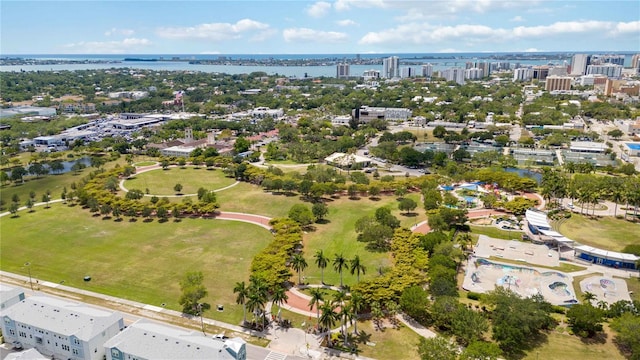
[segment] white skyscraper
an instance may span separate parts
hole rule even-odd
[[[621,65],[617,65],[608,63],[601,65],[588,65],[586,75],[595,74],[601,74],[611,78],[620,78],[622,74],[623,67]]]
[[[575,54],[572,59],[571,68],[571,75],[584,75],[586,71],[587,65],[589,65],[590,56],[586,54]]]
[[[431,78],[433,74],[433,65],[429,63],[422,65],[422,76],[427,78]]]
[[[383,63],[382,78],[395,78],[400,77],[399,61],[399,57],[395,56],[383,59]]]
[[[401,69],[401,78],[408,78],[415,77],[415,70],[411,67],[404,67],[402,68]]]
[[[465,84],[464,75],[465,69],[456,67],[447,69],[441,71],[441,77],[445,78],[448,81],[453,81],[457,83],[458,84],[463,85]]]
[[[466,79],[473,80],[480,79],[484,76],[483,74],[483,70],[479,68],[473,68],[465,69],[464,74],[464,78]]]
[[[514,71],[513,81],[528,81],[532,79],[532,69],[530,68],[515,68]]]

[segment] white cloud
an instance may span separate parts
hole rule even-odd
[[[589,33],[598,34],[607,34],[614,36],[621,34],[640,32],[640,21],[621,23],[602,21],[571,21],[567,22],[557,22],[549,25],[535,26],[520,26],[512,28],[493,28],[485,25],[463,24],[452,26],[435,26],[425,22],[406,23],[390,29],[368,33],[360,39],[359,43],[368,45],[385,44],[393,44],[400,38],[409,43],[416,44],[433,44],[447,41],[502,42],[534,38],[548,38],[554,36]]]
[[[290,28],[283,31],[283,37],[286,42],[308,41],[311,42],[337,43],[346,41],[348,37],[346,33],[338,32],[325,31],[321,31],[305,28]]]
[[[611,31],[611,35],[624,34],[628,33],[635,34],[640,34],[640,21],[631,21],[633,22],[622,23],[618,23]]]
[[[525,49],[524,52],[540,52],[540,50],[536,48],[527,48],[529,49]]]
[[[523,22],[524,20],[525,19],[521,16],[517,15],[518,16],[515,16],[508,21],[512,22]]]
[[[152,42],[144,38],[128,38],[118,41],[107,41],[103,42],[95,41],[90,41],[86,42],[84,41],[62,45],[66,50],[75,53],[100,54],[114,54],[130,52],[136,52],[152,44]]]
[[[451,0],[447,1],[386,1],[385,5],[394,8],[404,10],[404,14],[395,18],[401,22],[414,21],[421,21],[430,19],[441,18],[444,16],[451,17],[455,17],[459,15],[467,15],[471,13],[485,14],[505,10],[511,10],[519,8],[529,8],[541,1],[540,0],[524,1],[484,0]]]
[[[345,20],[340,20],[336,21],[336,23],[337,25],[346,27],[347,26],[355,26],[359,25],[358,23],[350,19],[343,19]]]
[[[327,13],[331,8],[331,4],[327,2],[323,1],[318,1],[307,8],[307,13],[309,16],[319,18],[325,16]]]
[[[103,34],[106,36],[116,35],[131,36],[135,33],[135,31],[130,29],[126,29],[110,28],[112,29],[108,30]]]
[[[336,0],[333,6],[336,10],[341,11],[347,10],[353,7],[360,8],[385,8],[394,3],[387,0]],[[397,1],[397,3],[401,3],[403,1]]]
[[[215,41],[219,41],[242,38],[244,34],[256,32],[252,37],[258,37],[263,36],[263,33],[272,31],[268,24],[263,23],[249,19],[243,19],[233,23],[215,23],[201,24],[190,27],[168,27],[160,28],[156,30],[157,35],[164,38],[173,39],[205,39]]]

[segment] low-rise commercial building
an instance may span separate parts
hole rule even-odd
[[[208,337],[199,332],[188,330],[144,320],[139,320],[109,340],[104,345],[107,360],[152,359],[173,359],[196,360],[204,359],[219,360],[246,360],[246,342],[239,338],[223,339]]]
[[[124,329],[124,321],[121,314],[92,307],[82,303],[78,303],[44,296],[32,296],[0,312],[2,333],[7,343],[19,345],[24,348],[34,348],[44,355],[58,359],[89,360],[102,360],[105,356],[104,343]]]
[[[19,287],[14,287],[4,284],[0,284],[0,311],[4,310],[4,309],[16,304],[25,299],[24,290]]]

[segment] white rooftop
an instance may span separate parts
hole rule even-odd
[[[6,356],[3,360],[49,360],[51,357],[46,357],[39,352],[34,348],[33,348],[19,352],[11,353]]]
[[[106,342],[104,346],[108,349],[115,348],[126,354],[139,358],[154,359],[197,359],[232,360],[237,358],[237,354],[245,343],[242,339],[237,338],[224,340],[206,336],[201,333],[172,326],[156,323],[142,318]]]
[[[87,341],[116,323],[124,321],[121,314],[92,307],[82,303],[72,302],[50,297],[40,296],[31,296],[3,311],[1,315],[9,317],[13,320],[39,328],[48,330],[66,336],[75,336],[80,340]]]

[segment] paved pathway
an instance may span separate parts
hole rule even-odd
[[[157,165],[153,165],[142,167],[136,168],[136,174],[132,175],[133,176],[146,172],[155,170],[162,169],[162,167],[156,164]],[[144,194],[143,196],[147,197],[151,197],[155,196],[160,197],[165,197],[172,198],[181,197],[196,196],[197,194],[196,193],[192,194],[166,195],[152,194]],[[217,192],[226,190],[235,186],[241,182],[237,181],[232,184],[228,186],[218,189],[212,191]],[[119,183],[119,188],[124,192],[129,192],[129,190],[124,186],[124,182],[128,179],[122,179]],[[177,167],[175,164],[169,167]]]

